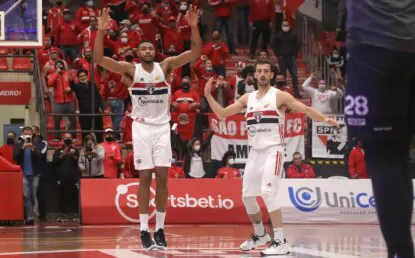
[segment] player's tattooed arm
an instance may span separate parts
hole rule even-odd
[[[327,117],[316,109],[309,107],[305,105],[301,102],[297,100],[290,94],[282,91],[278,91],[277,104],[277,106],[285,105],[289,108],[293,109],[295,111],[303,113],[312,119],[316,121],[323,122],[325,122],[332,126],[339,127],[339,124],[334,120]]]
[[[199,12],[197,8],[191,5],[185,17],[191,29],[192,36],[191,37],[191,49],[188,51],[186,51],[181,54],[177,56],[170,57],[164,60],[162,64],[164,66],[164,70],[168,72],[168,69],[174,69],[180,67],[197,59],[201,55],[202,49],[202,42],[200,34],[198,27],[199,17]]]

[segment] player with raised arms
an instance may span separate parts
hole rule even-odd
[[[303,104],[287,93],[271,87],[270,82],[274,75],[272,71],[272,63],[266,60],[259,60],[255,65],[255,77],[258,83],[258,90],[244,95],[233,104],[225,108],[221,107],[211,94],[214,80],[210,79],[203,90],[213,112],[222,119],[241,112],[246,108],[246,116],[248,136],[248,142],[251,147],[243,176],[242,199],[255,231],[250,239],[241,244],[240,251],[250,251],[271,241],[270,247],[262,251],[261,255],[265,256],[284,255],[289,253],[289,249],[283,234],[281,212],[277,195],[283,167],[284,153],[284,126],[285,120],[284,116],[286,108],[301,112],[316,121],[325,122],[333,126],[339,127],[338,123],[314,109]],[[267,208],[273,227],[274,238],[272,242],[262,223],[262,216],[260,208],[256,200],[257,196],[261,196]]]
[[[173,69],[180,67],[196,59],[201,55],[202,43],[198,28],[199,14],[196,7],[190,6],[185,18],[191,28],[192,35],[191,40],[191,49],[177,56],[168,57],[161,63],[154,62],[156,50],[152,42],[148,41],[141,41],[138,46],[138,53],[141,63],[135,65],[122,61],[117,61],[103,55],[103,39],[110,21],[109,10],[104,8],[98,20],[98,32],[96,37],[93,57],[96,64],[101,66],[112,72],[123,75],[123,81],[132,82],[128,85],[132,101],[132,116],[133,120],[132,131],[134,158],[134,166],[140,173],[139,196],[141,241],[145,250],[151,250],[155,248],[167,249],[167,243],[165,239],[164,226],[168,196],[167,180],[168,176],[168,169],[171,165],[172,155],[170,137],[170,102],[171,88],[167,82]],[[149,231],[148,222],[149,217],[148,213],[151,181],[153,167],[156,171],[156,193],[155,197],[156,207],[156,226],[153,240]]]

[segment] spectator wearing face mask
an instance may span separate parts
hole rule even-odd
[[[94,5],[94,1],[92,0],[86,0],[84,4],[82,4],[80,8],[76,11],[75,16],[75,22],[80,25],[81,30],[83,30],[87,28],[90,24],[92,19],[90,18],[99,16],[98,15],[98,10]],[[93,44],[89,46],[94,46],[94,44]]]
[[[132,23],[131,22],[131,21],[127,19],[120,22],[120,31],[122,32],[126,30],[128,39],[127,43],[128,42],[130,42],[130,44],[132,47],[137,46],[142,39],[141,40],[141,35],[139,34],[137,30],[131,28]]]
[[[62,22],[63,20],[63,10],[67,7],[63,6],[63,0],[56,0],[55,3],[56,5],[51,8],[48,13],[46,27],[46,32],[49,33],[54,36],[57,28]]]
[[[39,65],[42,69],[45,67],[46,63],[52,60],[52,53],[54,53],[54,58],[53,56],[54,61],[58,60],[59,59],[63,59],[63,54],[59,48],[52,46],[52,42],[50,37],[47,35],[44,39],[44,47],[38,50],[38,54],[37,55],[39,63]]]
[[[155,12],[161,21],[163,23],[167,24],[171,16],[177,16],[179,10],[175,0],[161,0],[161,3],[156,6]]]
[[[78,164],[79,154],[79,150],[72,145],[72,135],[66,132],[63,136],[64,145],[55,149],[53,156],[53,170],[57,179],[60,216],[57,219],[58,222],[66,222],[69,218],[69,214],[76,214],[72,219],[79,222],[79,218],[77,214],[79,209],[78,194],[78,184],[81,174]]]
[[[142,40],[148,40],[152,41],[155,46],[156,44],[156,36],[159,22],[157,17],[153,14],[151,12],[152,8],[151,7],[151,3],[148,1],[144,1],[141,5],[141,12],[139,12],[130,16],[130,21],[131,19],[132,24],[137,24],[140,29],[142,33]]]
[[[215,99],[222,107],[226,107],[231,104],[232,104],[234,97],[230,88],[227,84],[226,80],[224,75],[218,74],[216,82],[216,86],[212,88],[212,95]]]
[[[86,47],[83,52],[83,57],[77,59],[76,61],[79,67],[79,68],[83,69],[87,71],[88,79],[88,80],[92,81],[91,78],[91,70],[92,54],[92,50],[90,47]],[[101,75],[99,71],[99,66],[94,63],[94,75],[93,73],[94,79],[94,83],[99,86],[101,81]]]
[[[232,167],[235,163],[235,159],[236,155],[234,151],[226,151],[222,159],[222,162],[224,166],[220,168],[217,172],[216,178],[221,178],[225,179],[230,178],[240,178],[241,176],[239,169]]]
[[[344,64],[344,57],[339,54],[339,50],[337,49],[338,48],[334,49],[331,55],[327,56],[326,60],[329,65],[332,75],[334,75],[334,78],[341,80],[342,78],[342,71]]]
[[[188,1],[180,1],[179,4],[179,12],[177,18],[177,25],[178,27],[182,27],[189,26],[188,23],[185,18],[186,13],[189,7],[189,5]],[[187,31],[182,31],[181,36],[182,36],[183,44],[183,51],[185,51],[190,50],[191,46],[191,40],[190,42],[191,36],[191,31],[189,30],[185,30]],[[187,64],[183,66],[182,74],[183,78],[185,76],[190,76],[190,63],[187,63]],[[195,6],[194,3],[193,6]]]
[[[108,113],[105,109],[105,104],[102,98],[96,85],[91,83],[88,79],[88,73],[85,69],[81,69],[76,73],[79,79],[79,83],[75,83],[71,76],[69,79],[69,84],[70,88],[75,94],[78,100],[79,110],[79,114],[93,114]],[[79,116],[79,120],[81,129],[85,131],[83,134],[83,139],[91,132],[85,132],[88,130],[94,129],[97,130],[103,130],[103,122],[101,116]],[[95,133],[98,142],[103,142],[102,133]],[[94,120],[94,128],[92,128],[92,120]],[[92,95],[94,95],[94,100],[93,102]]]
[[[187,147],[184,143],[179,137],[177,137],[179,144],[183,150],[184,160],[184,170],[187,178],[202,178],[206,176],[207,170],[206,163],[204,159],[204,152],[209,144],[213,135],[212,131],[204,144],[199,138],[193,138],[188,142]]]
[[[55,32],[55,46],[59,47],[64,54],[65,58],[69,58],[72,62],[78,55],[78,47],[79,49],[78,35],[80,31],[78,26],[72,19],[72,12],[68,9],[63,10],[63,21],[57,28]]]
[[[132,41],[129,39],[128,32],[122,32],[119,39],[116,43],[115,49],[115,53],[113,54],[117,55],[118,59],[123,58],[125,50],[130,49],[134,46]]]
[[[203,50],[204,55],[206,55],[208,59],[212,60],[212,65],[214,70],[216,74],[222,74],[226,76],[226,60],[229,56],[229,49],[227,45],[221,41],[220,42],[219,35],[220,35],[219,31],[214,31],[212,34],[212,42],[206,44]]]
[[[312,81],[316,79],[316,77],[313,72],[306,80],[303,84],[303,89],[310,95],[312,107],[323,113],[328,114],[332,113],[331,101],[342,97],[343,93],[340,89],[333,87],[329,90],[326,88],[326,84],[324,80],[318,81],[318,87],[317,89],[310,86]]]
[[[84,137],[83,143],[83,147],[82,147],[78,161],[78,165],[83,177],[101,178],[104,176],[104,172],[103,161],[105,154],[103,147],[97,144],[95,137],[91,134]]]
[[[236,54],[236,51],[233,40],[233,26],[231,22],[232,13],[234,5],[240,0],[228,0],[224,1],[208,0],[208,3],[214,7],[215,30],[220,33],[224,27],[226,33],[227,39],[227,45],[231,53],[232,54]]]
[[[41,153],[42,147],[36,142],[32,142],[33,132],[31,127],[25,127],[23,130],[22,141],[18,142],[14,145],[13,154],[13,158],[21,168],[23,173],[23,180],[24,202],[24,210],[25,220],[26,224],[33,225],[34,223],[34,207],[37,189],[39,183],[40,171],[36,169],[35,164],[38,162],[42,155]]]
[[[287,178],[316,178],[315,172],[314,171],[311,165],[308,164],[303,161],[302,156],[300,152],[294,152],[293,157],[292,163],[287,169]]]
[[[58,114],[76,114],[75,103],[75,97],[71,89],[70,84],[70,80],[71,74],[65,67],[63,60],[57,60],[55,66],[56,72],[48,76],[48,87],[53,88],[54,92],[54,101],[53,112]],[[70,115],[68,118],[70,122],[70,130],[76,130],[76,116]],[[59,116],[54,116],[54,129],[59,131],[60,127],[60,122],[63,117]],[[60,142],[60,134],[55,132],[55,140]],[[71,133],[74,135],[76,133]]]
[[[282,25],[282,31],[277,34],[273,39],[271,45],[275,54],[278,58],[280,71],[286,78],[287,69],[290,74],[292,81],[294,96],[299,99],[301,96],[298,90],[298,80],[297,75],[296,60],[298,53],[300,49],[300,42],[298,37],[291,30],[290,24],[285,20]]]
[[[98,29],[98,22],[96,17],[95,16],[91,16],[88,20],[89,24],[90,25],[84,28],[83,28],[81,24],[82,32],[78,35],[78,39],[80,43],[82,48],[87,48],[87,47],[91,48],[92,51],[93,49]]]
[[[200,97],[201,95],[201,111],[204,112],[208,112],[209,110],[209,105],[204,95],[204,89],[207,82],[210,78],[216,78],[216,74],[214,71],[211,60],[207,59],[207,55],[202,55],[201,58],[196,60],[193,68],[195,73],[198,78],[198,93]]]
[[[242,76],[243,80],[241,80],[238,84],[237,91],[237,95],[238,96],[234,97],[238,99],[246,93],[250,93],[258,89],[258,87],[254,77],[254,72],[255,70],[253,66],[247,66],[242,72]]]
[[[115,142],[114,134],[113,129],[109,128],[105,130],[105,141],[101,144],[105,152],[104,163],[104,177],[107,178],[117,178],[119,173],[118,169],[122,162],[121,149],[118,143]]]
[[[293,96],[294,96],[294,94],[292,90],[288,85],[287,87],[287,83],[284,77],[285,76],[281,74],[277,74],[275,78],[276,86],[276,88],[280,90],[288,93]]]
[[[11,163],[13,164],[17,164],[15,160],[13,158],[13,152],[14,146],[16,142],[16,134],[12,131],[10,131],[9,133],[8,131],[6,143],[1,146],[0,149],[0,156],[1,156]]]
[[[165,53],[166,53],[171,45],[174,44],[175,46],[176,51],[179,53],[183,52],[184,48],[183,39],[183,35],[189,32],[190,31],[190,27],[189,25],[181,26],[177,26],[177,18],[173,16],[171,16],[168,20],[168,26],[160,22],[158,25],[160,31],[163,36],[163,49]]]
[[[170,178],[185,178],[185,174],[183,169],[179,164],[178,160],[177,159],[177,154],[174,150],[172,153],[172,162],[171,166],[168,170],[169,179]]]
[[[36,126],[32,126],[33,136],[32,141],[36,146],[40,148],[38,155],[37,162],[35,162],[33,167],[35,171],[39,171],[39,182],[36,194],[34,209],[35,212],[41,220],[46,220],[46,209],[47,191],[45,191],[46,179],[46,173],[47,159],[48,143],[44,140],[42,135],[40,135],[40,128]]]

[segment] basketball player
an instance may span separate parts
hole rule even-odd
[[[411,224],[413,209],[413,185],[411,175],[413,171],[408,165],[410,147],[415,124],[415,0],[392,1],[388,0],[347,0],[347,43],[346,47],[349,55],[347,62],[347,83],[345,101],[345,112],[349,138],[358,137],[365,147],[365,156],[368,172],[372,180],[373,190],[380,227],[388,249],[388,257],[407,258],[415,258],[411,229]]]
[[[288,93],[279,90],[271,86],[270,82],[274,75],[272,71],[272,64],[266,60],[259,60],[255,65],[255,77],[258,83],[258,90],[244,95],[233,104],[225,108],[221,107],[211,94],[213,79],[208,80],[205,90],[205,95],[213,112],[222,119],[240,112],[246,108],[246,117],[248,128],[248,142],[251,147],[243,178],[242,199],[255,231],[251,238],[240,245],[241,251],[249,251],[270,241],[270,237],[264,228],[260,208],[256,200],[257,196],[261,196],[267,208],[273,227],[274,238],[269,247],[260,253],[264,256],[282,255],[290,253],[283,234],[281,212],[277,196],[283,165],[284,150],[283,127],[285,121],[284,116],[285,109],[289,108],[305,114],[316,121],[323,121],[331,125],[339,127],[336,121],[328,118],[316,110],[305,105],[298,101]]]
[[[110,18],[108,9],[104,9],[99,20],[98,31],[95,43],[94,54],[94,62],[112,72],[120,74],[129,79],[124,81],[133,81],[129,88],[133,107],[131,116],[134,120],[132,127],[133,148],[134,154],[134,166],[140,173],[139,196],[141,239],[145,251],[155,248],[166,249],[167,245],[164,233],[164,224],[166,207],[168,195],[167,185],[168,169],[171,165],[170,124],[169,126],[170,116],[169,108],[170,102],[170,86],[167,82],[172,70],[196,59],[200,56],[202,44],[198,28],[199,15],[197,8],[191,6],[185,17],[192,31],[191,50],[176,56],[170,57],[159,63],[154,62],[155,54],[155,47],[151,41],[141,41],[138,46],[138,53],[142,63],[134,65],[126,62],[118,62],[110,58],[103,56],[103,40]],[[150,189],[152,177],[152,170],[155,166],[156,172],[156,225],[153,242],[148,227],[148,212]]]

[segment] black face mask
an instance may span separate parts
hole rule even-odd
[[[149,9],[147,8],[143,8],[142,10],[143,14],[148,14],[149,13]]]
[[[62,2],[58,1],[60,2],[56,2],[57,7],[58,6],[61,6],[62,4]]]
[[[285,86],[285,81],[276,81],[276,85],[279,87],[281,87]]]
[[[12,138],[7,138],[7,145],[13,145],[15,142],[16,141]]]
[[[125,57],[125,61],[128,62],[132,62],[134,57],[131,55],[126,55]]]
[[[190,85],[187,83],[183,83],[182,86],[181,86],[184,91],[188,91],[190,89]]]
[[[111,136],[108,136],[104,139],[108,142],[111,142],[115,139]]]
[[[169,56],[175,56],[176,54],[176,52],[174,51],[168,51],[166,54]]]
[[[68,146],[72,144],[72,139],[64,139],[64,144]]]

